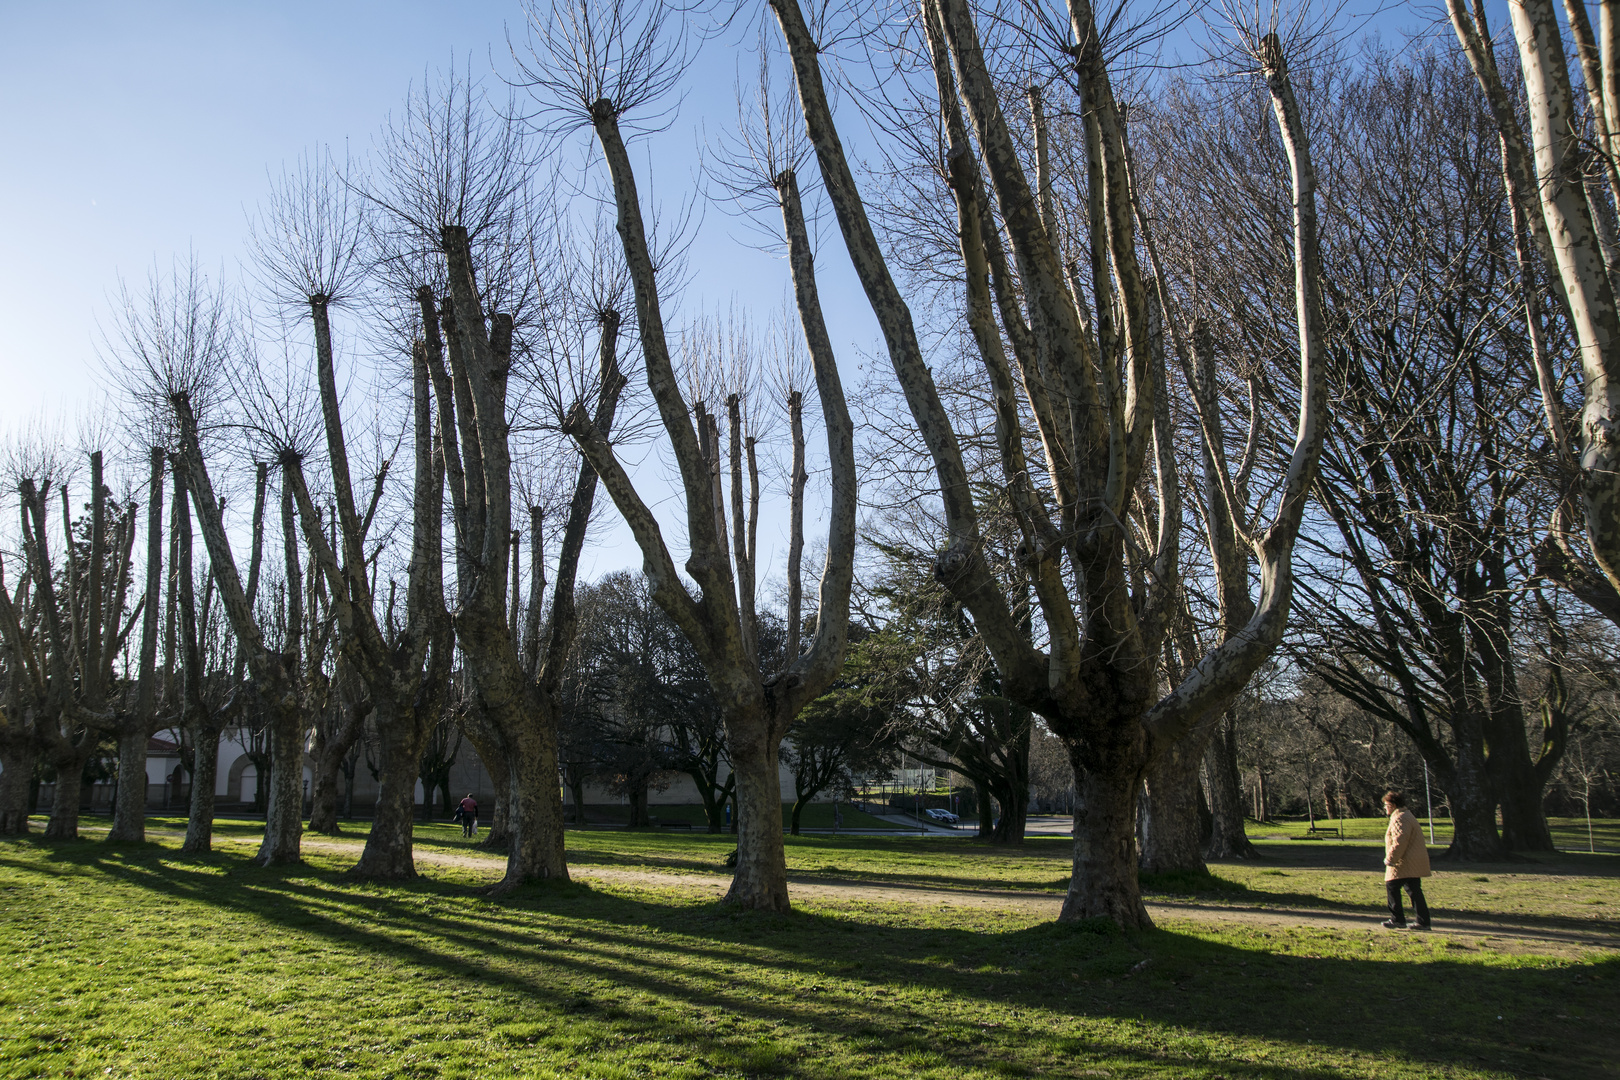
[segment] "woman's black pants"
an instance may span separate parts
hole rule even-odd
[[[1392,921],[1399,923],[1405,923],[1401,892],[1404,887],[1410,898],[1418,925],[1429,925],[1430,917],[1419,876],[1395,879],[1386,881],[1388,907]]]

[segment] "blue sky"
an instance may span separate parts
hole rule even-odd
[[[103,399],[95,362],[98,320],[106,322],[119,275],[138,286],[151,266],[193,248],[206,266],[234,277],[243,256],[247,214],[267,187],[267,173],[320,143],[364,151],[386,116],[426,70],[470,61],[473,71],[506,70],[505,27],[522,22],[516,0],[459,0],[453,3],[279,0],[274,4],[161,2],[20,3],[0,0],[0,193],[6,256],[0,263],[0,434],[36,419],[67,422]],[[731,94],[738,65],[749,75],[753,63],[728,44],[710,45],[689,81],[688,95],[672,128],[634,152],[639,169],[656,163],[657,175],[641,180],[671,204],[693,192],[699,127],[728,128],[736,116]],[[737,300],[763,314],[777,309],[787,278],[779,261],[752,249],[749,230],[711,207],[697,236],[683,315]],[[875,328],[835,239],[817,264],[834,337],[845,367],[877,343]],[[1428,23],[1443,13],[1437,4],[1391,9],[1375,21],[1386,32]],[[619,539],[604,536],[587,574],[640,561]],[[844,110],[844,132],[857,151],[864,135],[854,110]]]

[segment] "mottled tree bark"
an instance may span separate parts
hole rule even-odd
[[[205,723],[193,735],[194,757],[186,834],[180,850],[186,854],[202,854],[211,851],[212,829],[215,813],[218,756],[220,744],[220,730],[216,723]]]
[[[1148,766],[1139,822],[1142,847],[1140,865],[1141,871],[1153,873],[1178,871],[1207,873],[1199,818],[1200,794],[1199,776],[1203,755],[1185,739],[1180,740]]]

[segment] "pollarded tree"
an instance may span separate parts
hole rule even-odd
[[[251,683],[233,703],[234,709],[262,708],[270,757],[270,781],[265,833],[257,858],[264,867],[301,862],[304,749],[308,724],[310,679],[305,637],[304,574],[293,479],[309,424],[308,402],[300,384],[275,385],[249,339],[236,337],[220,358],[235,380],[234,404],[242,412],[236,419],[275,455],[280,472],[280,516],[282,551],[281,603],[270,607],[254,602],[261,533],[255,528],[248,580],[244,583],[225,524],[223,501],[217,495],[204,440],[223,419],[199,408],[192,394],[200,388],[212,397],[216,372],[195,373],[154,364],[148,367],[151,388],[165,395],[177,433],[176,475],[184,485],[209,557],[209,577]],[[197,618],[196,608],[188,615],[182,602],[181,618]],[[202,676],[200,655],[195,670]]]
[[[745,482],[745,413],[752,405],[734,391],[720,401],[686,401],[671,353],[661,303],[659,278],[621,121],[671,90],[684,58],[663,5],[639,7],[621,0],[582,0],[548,10],[530,8],[534,59],[522,65],[525,80],[565,127],[589,123],[604,153],[614,192],[619,234],[636,301],[637,323],[648,385],[679,468],[689,554],[684,566],[699,595],[692,595],[665,542],[661,527],[622,465],[607,433],[578,407],[565,422],[636,538],[653,598],[690,640],[707,672],[725,723],[738,792],[738,866],[727,899],[744,907],[780,911],[789,908],[781,821],[780,746],[795,716],[835,680],[844,657],[855,538],[856,484],[852,428],[820,304],[796,177],[791,167],[771,178],[783,221],[794,292],[819,394],[832,469],[827,553],[813,642],[777,672],[762,676],[756,618],[758,481]],[[729,523],[725,495],[727,473],[732,487]]]
[[[106,839],[111,843],[144,842],[147,804],[147,749],[150,738],[164,725],[159,712],[157,657],[159,631],[162,615],[161,589],[162,585],[163,548],[164,480],[167,470],[167,456],[162,446],[151,448],[146,531],[145,580],[140,604],[142,621],[135,686],[127,689],[115,720],[119,751],[114,820]]]
[[[545,211],[529,188],[532,161],[510,113],[493,109],[477,86],[453,75],[413,96],[403,120],[385,133],[385,149],[368,193],[395,226],[393,262],[420,302],[454,533],[457,575],[452,621],[475,697],[470,706],[492,734],[509,779],[506,796],[507,870],[498,892],[534,879],[567,879],[559,774],[556,693],[575,630],[573,587],[595,497],[597,475],[583,463],[576,470],[558,551],[548,624],[531,638],[534,662],[525,664],[517,617],[506,588],[513,552],[513,416],[508,394],[517,360],[527,351],[544,360],[554,351],[589,369],[577,385],[578,408],[600,431],[610,432],[624,380],[618,366],[619,313],[611,307],[590,307],[561,282],[541,282],[533,271],[562,262],[543,231]],[[539,341],[515,336],[516,328],[537,329]],[[541,284],[554,286],[555,297],[542,294]],[[533,310],[545,316],[530,324]]]
[[[1292,587],[1290,558],[1316,465],[1325,408],[1313,170],[1281,43],[1275,35],[1252,42],[1292,164],[1301,393],[1298,434],[1269,529],[1249,538],[1262,570],[1255,617],[1201,658],[1169,694],[1158,695],[1156,674],[1169,612],[1177,587],[1180,516],[1172,457],[1159,294],[1141,266],[1123,112],[1116,100],[1092,6],[1084,0],[1069,3],[1072,38],[1058,43],[1083,104],[1090,175],[1090,239],[1095,258],[1089,316],[1081,314],[1084,296],[1063,267],[1040,199],[1015,148],[968,0],[931,1],[923,10],[949,148],[968,298],[967,317],[994,393],[1004,484],[1021,532],[1020,559],[1037,601],[1045,641],[1038,642],[982,558],[982,528],[960,445],[924,360],[909,310],[891,276],[843,151],[822,80],[820,48],[796,0],[770,2],[793,60],[803,114],[851,257],[885,337],[891,363],[929,450],[944,502],[948,538],[934,572],[971,615],[1000,673],[1005,696],[1040,715],[1069,749],[1079,791],[1072,878],[1061,919],[1105,917],[1127,926],[1150,926],[1135,874],[1136,796],[1147,766],[1190,727],[1231,700],[1283,637]],[[1154,450],[1156,506],[1138,510],[1149,449]],[[1029,461],[1021,437],[1026,414],[1039,432],[1045,461]],[[1130,548],[1146,537],[1152,554],[1134,558]],[[1131,536],[1131,519],[1157,525]],[[985,196],[981,158],[995,201]],[[959,103],[973,123],[971,142]],[[1013,266],[1000,246],[1004,229]]]
[[[282,471],[296,503],[304,538],[332,603],[342,658],[364,688],[365,711],[350,710],[327,751],[335,764],[359,736],[366,711],[376,734],[380,761],[376,818],[354,873],[362,877],[404,879],[415,876],[412,852],[414,789],[425,740],[439,720],[451,663],[452,635],[444,600],[442,535],[445,460],[434,438],[429,353],[436,345],[437,317],[430,300],[420,303],[420,329],[408,351],[412,390],[413,454],[410,549],[402,624],[396,627],[373,593],[375,544],[368,544],[388,466],[380,467],[367,504],[356,497],[338,383],[331,325],[332,308],[354,300],[363,268],[360,247],[364,231],[358,200],[330,160],[318,157],[283,177],[255,228],[262,276],[278,304],[307,308],[313,334],[315,370],[335,514],[330,522],[322,518],[308,489],[301,455],[288,455]]]
[[[11,748],[11,734],[31,740],[33,753],[56,770],[55,795],[45,837],[70,840],[77,837],[83,770],[114,722],[113,708],[117,685],[112,666],[133,626],[124,621],[136,520],[134,504],[122,507],[108,497],[101,450],[89,454],[91,496],[88,521],[73,519],[67,477],[54,475],[50,453],[27,455],[18,464],[43,466],[43,470],[27,469],[19,477],[23,555],[14,594],[0,581],[0,633],[7,656],[6,748],[13,751],[4,768],[16,777],[6,790],[8,804],[1,812],[13,832],[26,832],[26,784],[34,769],[26,747]],[[58,569],[52,555],[50,501],[60,495],[64,566]]]

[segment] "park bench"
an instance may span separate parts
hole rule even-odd
[[[691,822],[683,821],[659,821],[657,827],[665,829],[683,829],[690,830],[694,827]]]
[[[1307,828],[1307,833],[1312,835],[1316,834],[1331,835],[1339,839],[1343,839],[1341,829],[1336,826],[1312,825]]]

